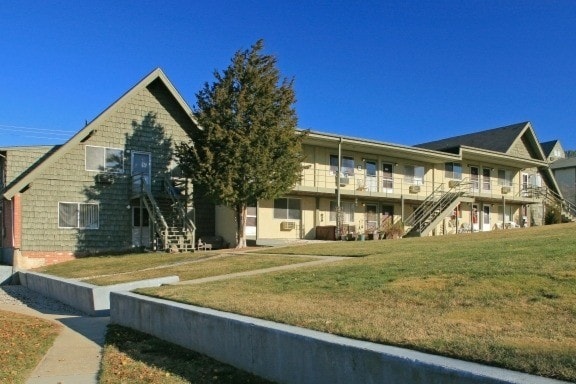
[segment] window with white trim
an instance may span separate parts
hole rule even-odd
[[[424,180],[425,168],[422,166],[409,165],[405,165],[404,170],[405,170],[405,174],[404,178],[406,182],[412,185],[424,185]]]
[[[279,198],[274,200],[274,212],[273,214],[275,219],[279,219],[300,220],[301,216],[300,199],[288,198]]]
[[[498,184],[502,186],[512,186],[512,173],[510,170],[498,169]]]
[[[342,156],[341,165],[340,170],[343,176],[354,176],[355,166],[354,158],[349,156]],[[330,155],[330,170],[331,174],[337,174],[338,170],[338,155]]]
[[[104,147],[94,146],[85,146],[85,169],[88,171],[109,172],[114,173],[124,173],[124,153],[122,149]]]
[[[340,206],[343,214],[343,223],[354,223],[354,217],[355,207],[354,203],[350,202],[341,202]],[[335,222],[337,221],[337,201],[330,201],[330,221]]]
[[[452,179],[461,180],[462,178],[462,167],[461,163],[449,162],[445,164],[445,177],[448,178]]]
[[[84,203],[58,202],[58,228],[98,229],[99,225],[99,205],[94,203]]]

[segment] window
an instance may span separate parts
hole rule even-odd
[[[301,216],[300,203],[300,199],[286,198],[280,198],[274,200],[274,219],[283,219],[300,220]]]
[[[423,166],[419,166],[407,165],[405,167],[405,181],[410,184],[415,185],[423,185],[424,183],[424,178],[425,170]]]
[[[447,178],[461,180],[462,178],[462,167],[461,163],[457,163],[449,162],[450,163],[445,163],[445,177]]]
[[[85,159],[85,166],[87,171],[96,171],[103,172],[122,173],[123,171],[123,150],[111,148],[92,146],[86,146]]]
[[[354,165],[354,158],[347,156],[342,156],[341,173],[346,176],[350,176],[354,175],[355,166]],[[338,155],[330,155],[330,170],[331,174],[337,174],[338,170]]]
[[[59,215],[58,224],[59,228],[70,228],[93,229],[98,229],[99,225],[99,205],[91,203],[69,203],[59,202]]]
[[[341,208],[343,215],[343,223],[354,223],[354,213],[355,207],[352,202],[341,202]],[[330,221],[335,222],[337,221],[337,201],[330,201]]]
[[[504,186],[512,186],[512,172],[509,170],[499,169],[498,172],[498,181],[499,185]]]

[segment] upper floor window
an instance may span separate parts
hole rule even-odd
[[[462,178],[462,167],[461,163],[448,162],[450,163],[445,163],[445,177],[447,178],[461,180]]]
[[[124,169],[123,162],[124,155],[122,149],[93,146],[85,146],[85,166],[87,171],[111,172],[114,173],[123,173]]]
[[[404,177],[406,182],[412,185],[424,185],[424,179],[425,169],[423,166],[405,165],[405,175]]]
[[[512,186],[512,172],[509,170],[499,169],[498,172],[498,184],[502,186]]]
[[[99,225],[99,205],[92,203],[78,203],[58,202],[58,224],[59,228],[69,228],[92,229],[98,229]]]
[[[346,176],[350,176],[354,175],[354,168],[355,170],[354,162],[354,158],[349,156],[342,156],[341,169],[341,173]],[[338,155],[330,155],[330,172],[333,174],[337,174],[338,170]]]
[[[301,217],[300,199],[286,198],[279,198],[274,200],[274,209],[273,214],[275,219],[286,219],[299,220]]]

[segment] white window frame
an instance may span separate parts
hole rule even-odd
[[[120,148],[107,147],[101,146],[97,146],[85,145],[85,170],[95,172],[120,173],[124,173],[124,150]],[[98,160],[98,166],[95,168],[89,168],[88,153],[89,149],[102,149],[102,158]],[[118,151],[121,153],[119,155],[121,160],[118,168],[114,167],[109,167],[107,161],[108,157],[110,156],[112,151]]]
[[[451,179],[458,180],[462,180],[462,164],[457,162],[449,162],[445,163],[445,177]],[[459,172],[456,170],[459,169]]]
[[[355,205],[353,202],[341,201],[340,205],[343,215],[343,223],[348,224],[355,224],[355,220],[354,216],[355,210]],[[337,201],[330,201],[330,222],[337,222]]]
[[[99,229],[99,217],[100,211],[98,203],[90,203],[68,202],[58,202],[58,228],[63,229]],[[64,204],[71,206],[76,206],[76,213],[75,211],[76,219],[76,225],[61,225],[61,215],[63,208],[60,206]],[[95,215],[95,223],[92,223],[92,225],[86,225],[86,222],[82,223],[83,217],[83,208],[91,207],[95,207],[95,212],[90,213]],[[91,214],[88,212],[84,212],[84,214]]]
[[[424,183],[426,170],[424,166],[420,165],[404,165],[405,174],[404,178],[407,183],[413,185],[423,185]]]
[[[301,203],[301,199],[291,198],[276,198],[273,202],[273,215],[274,219],[285,220],[301,220],[302,212]],[[286,199],[286,207],[277,209],[277,201]],[[290,202],[297,202],[298,206],[297,210],[293,207],[291,208]],[[286,215],[280,215],[279,209],[285,210]],[[292,214],[297,211],[297,215]]]
[[[503,169],[498,169],[498,184],[501,186],[512,186],[513,182],[512,183],[513,178],[511,170]]]
[[[341,176],[353,176],[355,173],[355,162],[354,157],[350,156],[341,156],[341,161],[340,170],[342,174]],[[338,173],[338,155],[331,154],[329,158],[330,175],[334,175]],[[333,160],[336,159],[336,161]]]

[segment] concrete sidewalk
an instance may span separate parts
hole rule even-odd
[[[18,285],[18,292],[11,292],[12,297],[7,300],[5,292],[0,289],[0,294],[4,295],[4,300],[0,300],[0,310],[15,312],[43,318],[58,322],[63,325],[63,329],[56,339],[53,345],[32,373],[26,383],[31,384],[93,384],[98,382],[98,376],[106,328],[109,322],[109,317],[93,317],[84,315],[61,303],[43,296]],[[230,279],[285,270],[330,263],[348,259],[343,257],[328,257],[316,256],[315,260],[281,266],[180,282],[180,284],[199,284],[217,280]],[[8,290],[7,286],[2,286]]]
[[[63,325],[62,331],[57,337],[53,345],[31,374],[26,384],[96,384],[100,367],[101,354],[107,325],[109,321],[109,317],[93,317],[71,314],[66,311],[51,310],[44,307],[38,310],[21,303],[11,302],[13,303],[0,303],[0,310],[8,311],[42,318],[57,322]]]

